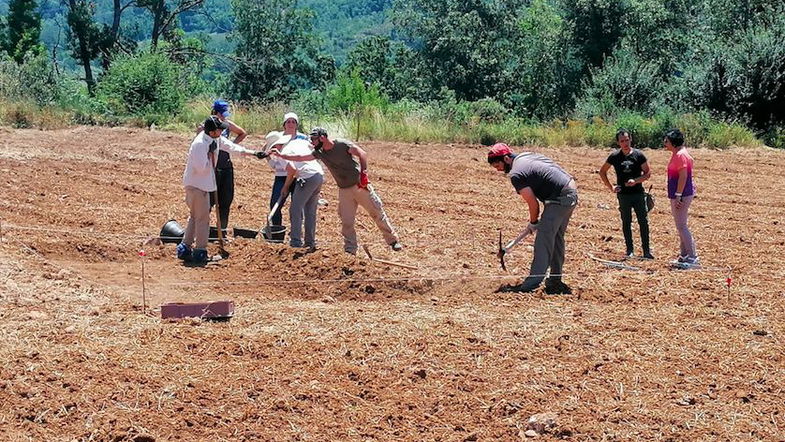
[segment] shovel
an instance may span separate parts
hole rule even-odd
[[[266,218],[266,224],[262,231],[264,233],[266,233],[269,238],[272,238],[272,233],[271,226],[272,218],[280,206],[282,202],[286,196],[293,180],[294,180],[292,176],[287,176],[286,182],[285,182],[278,199],[268,214]]]

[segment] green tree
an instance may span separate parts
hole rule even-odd
[[[587,61],[588,65],[596,67],[601,66],[606,56],[610,55],[623,35],[623,29],[619,24],[620,20],[626,13],[626,3],[622,0],[561,0],[562,7],[565,11],[565,18],[573,25],[573,43],[577,48],[582,57]]]
[[[176,21],[180,15],[185,12],[199,7],[203,4],[204,0],[177,0],[174,4],[170,4],[165,0],[137,0],[136,5],[149,11],[152,16],[151,47],[156,48],[161,37],[163,35],[177,26]]]
[[[29,52],[37,56],[46,50],[39,41],[41,32],[41,16],[38,12],[38,5],[36,0],[11,0],[9,4],[9,11],[7,19],[7,30],[5,48],[8,53],[16,62],[21,64]]]
[[[6,40],[7,38],[7,29],[5,21],[5,17],[0,16],[0,59],[2,59],[4,54],[7,50],[8,45]]]
[[[98,55],[110,48],[113,44],[111,30],[107,25],[98,25],[93,18],[95,5],[87,0],[68,0],[68,8],[67,21],[69,28],[69,45],[71,49],[72,56],[81,63],[85,73],[85,80],[90,95],[94,95],[95,83],[91,63]]]
[[[510,75],[514,78],[509,82],[514,86],[504,92],[505,100],[518,114],[541,119],[548,119],[568,113],[572,109],[574,97],[579,91],[581,76],[585,65],[579,58],[576,50],[570,43],[572,29],[567,21],[562,18],[558,10],[546,0],[534,0],[531,5],[523,10],[518,23],[520,34],[514,39],[518,49],[508,59]]]
[[[514,0],[445,0],[441,1],[423,0],[396,0],[393,7],[393,21],[398,29],[417,50],[431,70],[431,90],[438,91],[442,85],[455,91],[458,99],[471,101],[487,97],[494,97],[510,86],[506,68],[509,57],[516,48],[511,34],[516,32],[514,28],[506,25],[511,14],[515,14],[523,2]]]
[[[428,72],[417,53],[400,42],[392,42],[389,37],[375,36],[366,39],[359,43],[348,55],[347,63],[344,67],[343,71],[355,73],[367,83],[379,85],[381,91],[394,100],[405,98],[421,100],[433,99]]]
[[[777,9],[768,18],[740,34],[734,35],[731,41],[722,41],[714,46],[714,50],[702,60],[696,59],[687,61],[690,67],[685,78],[683,90],[686,96],[693,96],[692,102],[697,106],[705,107],[732,118],[740,119],[759,129],[765,130],[772,126],[785,124],[785,47],[782,43],[785,39],[785,6]]]
[[[295,8],[296,0],[273,0],[262,2],[251,0],[232,0],[236,21],[233,37],[236,42],[237,63],[231,75],[231,86],[234,96],[240,99],[260,99],[264,101],[285,100],[291,98],[299,89],[321,89],[333,79],[335,68],[333,58],[321,53],[318,40],[313,31],[314,14],[311,10]]]

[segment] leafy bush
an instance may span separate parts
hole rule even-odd
[[[353,111],[363,107],[371,107],[383,110],[389,105],[389,100],[380,91],[378,85],[374,84],[365,84],[357,70],[348,74],[344,72],[340,73],[336,79],[335,83],[326,90],[326,100],[329,109],[336,111]]]
[[[785,127],[780,126],[778,127],[774,127],[769,130],[764,134],[763,139],[767,145],[772,147],[781,149],[785,149]]]
[[[10,100],[29,101],[41,106],[51,105],[57,101],[60,96],[60,78],[56,73],[52,64],[46,54],[36,55],[28,52],[22,64],[17,64],[9,59],[0,59],[0,96]]]
[[[129,116],[144,120],[144,124],[156,123],[161,124],[178,112],[184,103],[183,88],[180,82],[180,68],[161,53],[143,52],[133,56],[122,56],[115,60],[97,88],[97,96],[107,106],[108,110],[119,116]]]
[[[657,108],[656,103],[662,99],[665,84],[659,73],[659,66],[655,62],[647,61],[630,51],[626,50],[617,50],[611,58],[607,60],[601,69],[593,71],[590,85],[584,90],[584,94],[577,103],[577,114],[584,117],[601,116],[605,117],[617,115],[626,110],[641,110],[647,112],[652,112]]]
[[[473,116],[476,121],[495,123],[499,123],[506,119],[509,112],[502,104],[491,98],[485,98],[480,100],[470,103],[470,108]]]
[[[743,126],[735,123],[731,124],[721,122],[713,125],[709,130],[704,144],[708,147],[720,149],[737,146],[757,146],[761,144],[750,130]]]

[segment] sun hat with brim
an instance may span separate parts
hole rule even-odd
[[[291,135],[285,135],[281,132],[274,131],[269,133],[265,138],[265,150],[268,150],[276,146],[280,145],[284,145],[288,143],[291,139]]]

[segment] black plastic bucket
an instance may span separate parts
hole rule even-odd
[[[233,236],[236,237],[253,239],[256,238],[259,232],[256,230],[246,229],[235,227],[233,229]]]
[[[184,235],[184,229],[179,224],[176,220],[172,219],[166,222],[163,226],[160,232],[160,240],[164,243],[180,243]]]
[[[284,226],[271,225],[266,227],[262,230],[262,234],[265,239],[269,242],[273,242],[280,243],[285,240],[286,231],[286,227]]]
[[[181,243],[184,236],[184,229],[176,220],[172,219],[165,223],[160,232],[160,240],[164,243]],[[216,227],[212,226],[210,228],[208,239],[210,242],[214,242],[218,241],[218,232]]]

